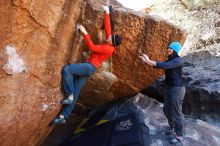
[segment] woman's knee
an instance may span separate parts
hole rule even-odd
[[[96,69],[97,68],[94,68],[91,64],[87,64],[87,68],[88,76],[90,76],[95,73]]]

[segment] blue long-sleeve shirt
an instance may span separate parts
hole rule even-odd
[[[157,62],[156,64],[156,68],[164,69],[165,71],[165,81],[167,86],[176,87],[182,86],[184,85],[182,75],[182,67],[184,62],[182,58],[177,55],[175,55],[175,56],[171,58],[164,62]]]

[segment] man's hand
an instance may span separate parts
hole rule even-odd
[[[104,10],[106,13],[107,14],[111,13],[110,12],[109,7],[107,6],[102,6]]]
[[[139,57],[142,61],[146,63],[149,62],[150,59],[149,58],[146,54],[141,54]]]
[[[85,28],[83,27],[85,26],[79,25],[78,24],[78,29],[84,34],[88,34]]]

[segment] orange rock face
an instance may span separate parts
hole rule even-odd
[[[19,146],[28,146],[40,144],[51,130],[48,126],[50,122],[58,113],[60,109],[59,101],[62,97],[60,83],[62,66],[69,62],[72,63],[80,62],[84,59],[83,52],[87,50],[81,34],[76,31],[76,25],[80,23],[84,24],[95,43],[99,43],[104,40],[103,21],[103,15],[100,4],[93,1],[83,2],[80,0],[15,0],[11,1],[5,0],[1,0],[0,3],[0,99],[0,140],[2,146],[18,145]],[[118,49],[117,53],[107,62],[103,63],[102,67],[90,78],[84,87],[79,101],[88,106],[94,106],[101,103],[118,99],[135,93],[149,85],[156,79],[164,73],[148,66],[140,63],[137,56],[140,51],[148,54],[153,60],[165,60],[166,48],[170,40],[179,40],[183,42],[185,38],[185,33],[172,25],[160,19],[146,15],[137,14],[124,9],[116,8],[113,14],[114,29],[113,32],[123,36],[123,43]]]

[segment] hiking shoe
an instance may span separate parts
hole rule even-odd
[[[51,125],[63,124],[67,122],[66,121],[65,119],[60,117],[61,116],[56,117],[51,123]]]
[[[73,105],[75,102],[74,101],[67,98],[63,99],[60,101],[60,104],[65,105]]]
[[[176,145],[181,144],[181,143],[183,140],[184,139],[183,136],[181,136],[175,135],[174,137],[170,139],[170,143]]]
[[[174,128],[168,127],[165,132],[166,135],[175,135],[175,133]]]

